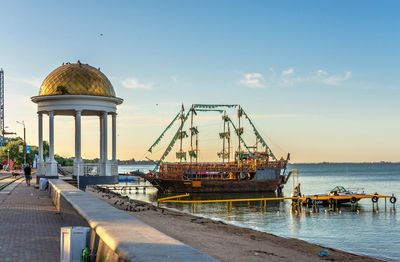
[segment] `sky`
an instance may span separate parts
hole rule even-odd
[[[5,70],[5,121],[9,131],[13,131],[22,137],[22,126],[15,121],[26,121],[28,144],[37,145],[37,121],[36,106],[29,98],[37,94],[42,81],[53,70],[65,62],[81,61],[100,68],[110,79],[118,96],[125,100],[118,109],[118,159],[158,158],[173,134],[172,130],[155,154],[146,154],[147,149],[177,113],[183,103],[188,107],[193,103],[241,104],[257,125],[275,154],[284,157],[290,151],[292,162],[347,162],[400,161],[400,66],[400,1],[161,1],[45,1],[1,1],[0,67]],[[221,146],[217,133],[221,131],[220,115],[208,113],[199,120],[201,160],[216,161],[218,156],[206,146]],[[55,153],[65,156],[74,156],[73,117],[56,117]],[[94,158],[99,156],[99,120],[92,116],[83,120],[83,157]],[[48,137],[46,116],[44,138]]]

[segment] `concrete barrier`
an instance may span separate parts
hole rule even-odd
[[[206,254],[170,237],[146,224],[132,216],[87,193],[80,190],[59,179],[54,179],[49,181],[49,191],[54,204],[64,219],[77,225],[85,225],[90,226],[92,230],[91,239],[91,249],[96,261],[217,261]]]

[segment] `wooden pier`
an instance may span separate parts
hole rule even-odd
[[[221,199],[195,200],[181,199],[181,198],[190,196],[190,194],[184,194],[182,195],[172,196],[158,199],[158,202],[173,203],[213,203],[236,202],[248,202],[269,201],[290,200],[295,201],[304,202],[308,199],[315,201],[321,200],[325,200],[325,201],[333,199],[336,200],[350,200],[354,197],[358,199],[368,198],[373,199],[380,198],[389,199],[395,196],[376,194],[359,194],[340,196],[317,196],[319,195],[312,196],[290,197],[280,197],[258,198],[249,198],[227,199]]]
[[[395,209],[395,204],[397,200],[394,195],[385,195],[375,193],[377,194],[362,194],[340,195],[326,195],[322,196],[318,195],[310,196],[278,197],[246,198],[224,199],[216,199],[198,200],[182,199],[191,196],[188,194],[167,197],[158,199],[158,205],[161,203],[182,203],[196,205],[196,204],[217,203],[227,203],[228,207],[232,208],[232,203],[245,202],[259,202],[261,207],[266,210],[267,202],[272,201],[278,201],[291,200],[293,210],[297,211],[301,211],[302,205],[306,203],[312,203],[307,206],[317,211],[318,201],[325,201],[329,203],[329,208],[333,210],[337,210],[338,206],[338,201],[346,200],[351,203],[352,206],[357,204],[358,200],[363,199],[371,199],[373,204],[373,208],[378,207],[378,203],[379,199],[385,199],[385,210],[387,205],[387,199],[393,206]]]

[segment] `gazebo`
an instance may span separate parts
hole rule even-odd
[[[123,99],[116,97],[114,89],[108,78],[98,69],[79,61],[76,63],[66,63],[52,71],[44,80],[39,91],[39,95],[31,98],[32,101],[38,105],[38,129],[39,151],[37,172],[38,176],[53,177],[58,177],[58,168],[57,163],[54,157],[54,123],[56,116],[73,116],[75,119],[75,153],[73,174],[81,183],[80,187],[90,184],[105,183],[117,183],[118,179],[118,168],[116,156],[116,128],[117,106],[123,102]],[[100,148],[98,163],[84,164],[82,159],[81,150],[81,119],[85,116],[95,116],[99,117]],[[43,153],[43,114],[49,115],[49,158],[44,162]],[[112,119],[112,127],[111,131],[112,135],[112,156],[110,161],[108,158],[108,119],[110,115]]]

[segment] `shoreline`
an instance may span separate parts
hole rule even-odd
[[[297,261],[383,261],[378,259],[366,256],[354,254],[344,251],[339,250],[310,243],[299,239],[282,237],[248,228],[242,227],[211,219],[168,208],[160,208],[145,202],[134,200],[129,200],[125,197],[113,192],[109,193],[105,193],[95,189],[87,189],[88,192],[105,201],[113,206],[126,212],[158,230],[215,258],[222,261]],[[327,250],[329,255],[325,257],[319,257],[318,255],[321,250]]]
[[[390,165],[392,164],[396,165],[400,164],[400,161],[388,161],[382,160],[384,161],[374,161],[368,162],[370,161],[359,162],[347,161],[349,162],[344,161],[332,162],[328,161],[314,162],[292,162],[287,164],[296,165],[324,165],[328,164],[333,165],[343,165],[347,164],[351,165],[368,164],[386,164]],[[118,165],[121,166],[130,166],[145,165],[154,166],[154,162],[148,161],[143,161],[131,162],[124,160],[118,160],[120,161]]]

